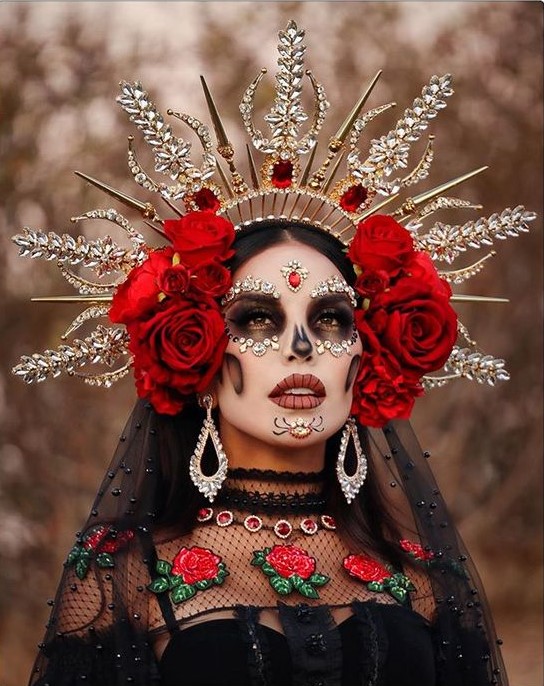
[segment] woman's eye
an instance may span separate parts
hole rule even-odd
[[[345,313],[336,311],[324,311],[318,315],[315,323],[317,327],[323,330],[330,331],[345,327],[350,323]]]
[[[263,329],[267,329],[275,325],[275,321],[272,314],[264,310],[252,310],[240,313],[230,319],[231,322],[240,328],[256,330]]]

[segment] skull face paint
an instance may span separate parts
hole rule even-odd
[[[230,333],[226,359],[217,388],[218,403],[221,419],[242,432],[270,444],[295,445],[321,443],[341,428],[348,416],[351,404],[353,383],[362,350],[361,342],[354,334],[354,309],[348,292],[342,290],[313,293],[316,287],[334,277],[343,281],[343,277],[332,262],[310,246],[294,242],[271,246],[248,260],[233,275],[233,281],[242,282],[248,276],[273,285],[273,294],[254,290],[241,290],[224,305],[224,316]],[[300,287],[295,291],[282,275],[282,268],[294,260],[308,271]],[[318,354],[316,341],[327,341],[337,346],[350,339],[349,351],[339,356]],[[267,340],[277,342],[277,346],[269,347],[263,357],[240,350],[240,339],[252,340],[252,346]],[[292,429],[294,421],[299,426],[298,432]],[[236,358],[239,364],[235,366],[231,358]]]

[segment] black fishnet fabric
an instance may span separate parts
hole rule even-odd
[[[318,683],[320,640],[326,641],[331,678],[327,683],[356,683],[337,676],[350,659],[344,651],[351,640],[356,642],[358,684],[394,684],[386,678],[393,662],[399,675],[410,661],[409,639],[412,633],[410,620],[388,622],[385,613],[400,611],[420,620],[432,636],[433,678],[439,686],[507,685],[491,618],[479,579],[446,508],[424,456],[407,422],[369,433],[371,473],[387,494],[387,506],[401,526],[401,535],[435,553],[430,565],[412,564],[405,557],[404,570],[417,588],[410,596],[410,606],[403,608],[389,594],[373,592],[343,569],[342,560],[350,553],[368,553],[353,549],[340,532],[320,528],[313,536],[306,535],[297,528],[303,518],[327,513],[327,506],[311,514],[304,509],[286,515],[295,529],[289,538],[281,541],[271,528],[283,514],[262,508],[258,513],[265,525],[260,532],[248,532],[241,523],[246,515],[256,513],[255,506],[230,507],[236,522],[224,528],[210,522],[195,525],[191,531],[160,527],[155,523],[161,504],[160,421],[148,405],[139,401],[130,419],[78,543],[87,553],[87,565],[67,564],[61,581],[46,634],[30,680],[32,686],[118,685],[130,683],[142,686],[155,683],[169,686],[162,655],[177,658],[179,686],[195,684],[184,679],[184,668],[195,654],[186,643],[186,652],[173,650],[174,640],[189,640],[189,632],[221,620],[236,622],[247,659],[248,684],[281,683],[273,680],[279,654],[270,648],[271,641],[288,641],[293,683]],[[223,583],[197,592],[193,597],[178,604],[171,602],[169,592],[153,593],[147,588],[157,576],[156,559],[172,563],[182,547],[207,548],[224,561],[229,573]],[[306,598],[296,591],[280,598],[261,569],[251,564],[254,551],[288,543],[300,547],[316,560],[316,571],[331,579],[318,589],[319,599]],[[235,474],[226,485],[231,492],[271,493],[273,502],[279,494],[321,498],[325,490],[321,481],[259,480],[257,473],[249,478]],[[296,647],[304,627],[304,608],[320,617],[322,628],[303,635],[317,651],[306,668],[306,677],[301,677],[302,654]],[[98,543],[95,549],[86,547],[99,526],[114,527],[103,541],[109,541],[109,563]],[[349,637],[338,636],[348,620],[353,624]],[[214,508],[214,515],[226,507],[219,499]],[[407,676],[393,686],[412,684]],[[219,679],[217,686],[231,682]],[[126,530],[135,533],[129,540]]]

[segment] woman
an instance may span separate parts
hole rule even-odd
[[[179,219],[160,221],[154,208],[123,195],[118,197],[153,220],[169,244],[159,249],[142,248],[143,240],[116,211],[93,215],[120,224],[133,240],[133,252],[95,245],[75,257],[105,273],[119,269],[127,274],[107,307],[97,305],[77,322],[107,313],[112,322],[126,325],[126,335],[98,329],[89,353],[51,355],[40,365],[28,357],[19,370],[28,381],[96,359],[113,361],[127,343],[139,398],[87,521],[69,556],[31,685],[122,684],[181,686],[244,684],[364,684],[368,686],[471,686],[507,684],[490,615],[478,580],[407,420],[424,381],[456,354],[457,323],[445,274],[438,274],[430,259],[450,258],[482,238],[473,231],[439,243],[431,231],[416,242],[417,213],[409,230],[390,217],[371,213],[375,193],[389,195],[416,178],[385,181],[395,168],[406,166],[407,141],[414,142],[451,92],[449,77],[433,77],[393,132],[372,144],[370,157],[362,165],[355,147],[361,130],[383,107],[358,117],[369,91],[329,145],[329,157],[311,177],[300,169],[299,156],[311,150],[328,105],[321,86],[312,79],[317,108],[310,133],[296,141],[302,117],[297,83],[302,73],[302,32],[291,22],[281,36],[276,102],[268,119],[274,135],[266,140],[251,122],[252,99],[261,76],[247,90],[240,110],[252,142],[266,156],[259,173],[251,162],[254,189],[250,190],[233,166],[232,152],[209,91],[205,89],[222,154],[229,164],[232,186],[227,194],[210,179],[215,163],[207,130],[197,119],[176,115],[196,131],[206,151],[200,171],[187,160],[188,146],[174,137],[140,84],[123,84],[119,101],[153,147],[158,168],[176,181],[173,187],[151,181],[130,151],[129,160],[136,182],[168,199],[183,199],[187,213]],[[353,127],[347,176],[329,191],[328,167]],[[535,216],[518,208],[508,222],[518,229]],[[420,195],[400,208],[407,217],[424,198]],[[96,289],[70,275],[82,293],[105,293]],[[30,231],[15,240],[29,254]],[[415,176],[425,177],[429,160],[426,152]],[[43,256],[52,235],[37,242]],[[236,227],[228,219],[237,210],[241,220]]]

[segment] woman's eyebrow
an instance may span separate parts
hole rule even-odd
[[[312,296],[310,303],[312,307],[330,307],[340,305],[347,305],[351,311],[354,309],[350,298],[347,293],[328,293],[328,294]]]
[[[236,281],[222,299],[220,304],[225,305],[242,295],[248,294],[258,296],[263,296],[268,299],[277,300],[280,298],[280,293],[276,284],[270,281],[247,275],[244,279]]]
[[[235,294],[227,304],[228,308],[236,303],[242,303],[247,306],[264,306],[280,309],[279,299],[270,294],[259,293],[255,292],[242,292],[238,294]]]

